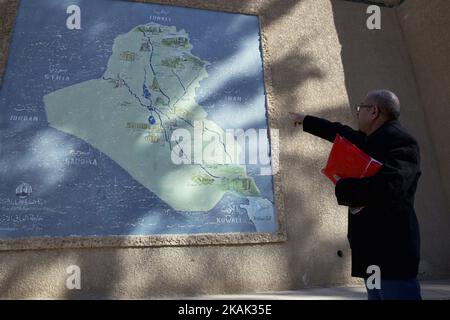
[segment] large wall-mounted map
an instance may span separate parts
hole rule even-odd
[[[255,130],[260,133],[267,129],[266,103],[258,16],[113,0],[77,1],[43,0],[20,0],[3,86],[0,92],[0,237],[5,239],[32,236],[84,236],[182,234],[244,232],[276,232],[276,222],[272,176],[265,174],[261,163],[250,164],[214,160],[241,157],[246,150],[245,139],[227,138],[225,131],[230,129]],[[203,152],[203,162],[177,163],[173,159],[174,151],[179,158],[187,153],[174,133],[181,131],[207,141],[215,141],[214,158]],[[70,4],[80,7],[81,29],[68,29],[66,9]],[[259,147],[264,146],[269,156],[269,137],[258,135]]]

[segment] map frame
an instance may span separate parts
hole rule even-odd
[[[286,223],[280,170],[276,170],[273,179],[276,221],[277,225],[276,233],[210,233],[182,235],[154,235],[136,236],[132,235],[108,236],[27,237],[10,239],[0,239],[0,251],[77,248],[129,247],[195,246],[212,245],[226,245],[276,243],[287,241]],[[258,16],[261,39],[261,45],[268,126],[270,147],[272,162],[272,167],[279,168],[279,149],[277,132],[273,130],[275,122],[273,110],[274,110],[272,77],[270,72],[272,63],[268,42],[265,32],[266,19],[264,13],[247,5],[242,5],[238,8],[232,7],[233,4],[224,4],[212,3],[207,0],[192,1],[186,0],[127,0],[136,2],[199,9]],[[3,76],[7,68],[8,52],[14,29],[15,22],[20,0],[5,0],[0,5],[0,15],[2,19],[0,23],[0,90],[3,83]]]

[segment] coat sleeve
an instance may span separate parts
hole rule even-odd
[[[351,142],[357,145],[362,144],[366,136],[360,131],[355,130],[348,126],[342,124],[338,122],[331,122],[325,119],[320,118],[312,116],[306,116],[303,122],[303,129],[304,131],[334,143],[334,141],[337,133]]]
[[[397,147],[390,150],[385,162],[379,172],[375,176],[364,178],[354,178],[340,179],[335,186],[335,193],[339,204],[349,206],[367,206],[391,202],[402,197],[407,193],[411,186],[420,175],[419,152],[417,144],[412,144],[407,146]]]

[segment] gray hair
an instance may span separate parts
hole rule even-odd
[[[390,119],[398,119],[400,116],[400,102],[398,98],[394,93],[390,91],[385,89],[376,90],[369,92],[368,97],[374,105],[375,104],[379,109],[381,113],[385,115]]]

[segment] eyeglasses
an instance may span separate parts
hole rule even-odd
[[[367,105],[362,103],[356,106],[356,112],[358,112],[359,113],[361,108],[367,108],[374,107],[374,105]]]

